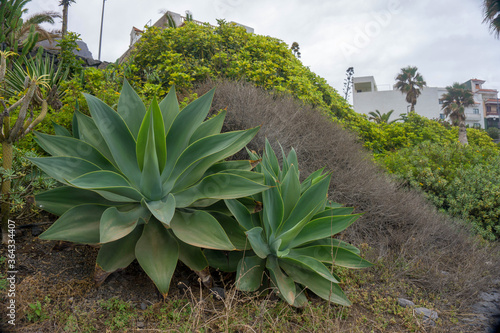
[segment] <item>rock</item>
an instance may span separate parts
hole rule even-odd
[[[421,315],[423,315],[424,321],[427,319],[435,320],[438,319],[438,314],[436,311],[430,310],[426,308],[422,307],[418,308],[417,308],[414,310],[416,314]]]
[[[400,306],[405,307],[414,307],[415,305],[412,301],[402,298],[398,298],[398,302]]]
[[[145,326],[144,322],[140,321],[138,322],[137,323],[137,328],[144,328]]]
[[[146,304],[142,302],[140,305],[141,310],[146,310],[147,308],[147,304]]]
[[[210,289],[211,293],[216,299],[220,300],[224,300],[225,298],[225,290],[222,288],[218,287],[214,287]]]

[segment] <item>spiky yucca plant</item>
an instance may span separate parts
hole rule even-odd
[[[37,205],[61,217],[39,238],[101,245],[97,260],[97,267],[109,273],[127,266],[135,259],[165,296],[178,259],[197,272],[206,268],[208,264],[200,248],[227,250],[237,249],[231,239],[231,226],[219,223],[205,208],[222,199],[233,199],[255,194],[267,188],[262,174],[254,172],[250,161],[223,161],[228,157],[240,150],[254,137],[259,128],[221,133],[225,112],[205,121],[211,105],[213,90],[180,110],[173,88],[160,104],[154,99],[148,109],[125,80],[116,111],[91,95],[85,95],[92,118],[76,111],[73,127],[73,137],[61,130],[55,137],[37,132],[36,140],[52,157],[30,159],[41,169],[64,185],[36,196]]]

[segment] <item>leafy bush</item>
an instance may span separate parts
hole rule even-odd
[[[96,264],[104,271],[104,278],[112,272],[128,266],[135,258],[164,296],[167,292],[178,259],[197,272],[203,271],[208,265],[200,247],[224,250],[233,250],[238,248],[233,239],[234,228],[221,223],[206,208],[223,199],[232,199],[255,194],[267,188],[263,183],[263,175],[251,171],[251,161],[223,161],[247,144],[259,130],[258,126],[249,130],[220,133],[226,112],[204,121],[210,109],[213,91],[201,97],[180,111],[174,89],[159,104],[154,98],[148,111],[137,94],[125,80],[116,111],[92,95],[85,95],[92,118],[76,111],[72,135],[60,129],[60,135],[53,136],[37,133],[36,140],[52,157],[31,159],[37,166],[65,186],[37,195],[36,200],[40,207],[61,217],[39,238],[101,245]]]
[[[476,231],[486,239],[493,240],[500,236],[500,209],[498,192],[500,185],[500,155],[496,147],[489,146],[481,147],[470,145],[464,146],[458,143],[437,143],[425,142],[413,147],[403,149],[389,154],[379,160],[391,173],[411,187],[418,188],[422,190],[435,206],[446,211],[453,216],[461,218],[473,224]]]

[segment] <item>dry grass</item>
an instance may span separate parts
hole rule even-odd
[[[356,244],[366,243],[376,249],[375,257],[392,258],[395,270],[431,292],[445,292],[450,302],[468,306],[480,290],[485,290],[493,277],[500,273],[500,260],[491,253],[499,253],[498,246],[488,248],[481,245],[458,223],[437,212],[420,194],[403,189],[372,162],[371,157],[356,140],[355,136],[334,123],[318,110],[302,104],[289,97],[274,97],[262,90],[244,82],[221,81],[205,83],[196,89],[199,95],[217,85],[213,106],[214,110],[227,108],[226,130],[242,129],[262,125],[261,129],[249,146],[253,150],[263,150],[265,137],[269,139],[274,149],[278,149],[278,142],[287,150],[293,147],[297,150],[302,177],[324,166],[334,173],[329,193],[332,200],[357,208],[356,212],[366,213],[342,236],[347,240]]]

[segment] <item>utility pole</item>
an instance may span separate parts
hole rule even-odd
[[[101,23],[100,31],[99,46],[98,56],[98,60],[101,60],[101,47],[102,39],[103,21],[104,17],[105,1],[107,0],[103,0],[102,12]]]

